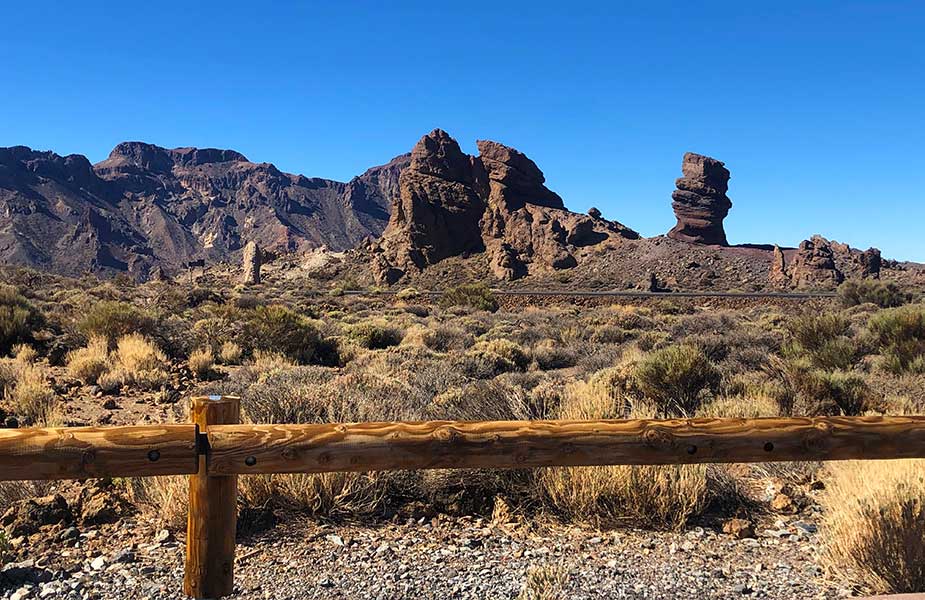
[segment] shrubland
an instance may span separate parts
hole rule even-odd
[[[2,408],[25,424],[79,423],[79,398],[92,398],[89,389],[127,399],[166,391],[241,395],[243,418],[254,423],[307,423],[398,420],[590,419],[652,417],[746,417],[885,414],[922,414],[925,396],[925,307],[879,283],[841,289],[844,303],[749,305],[733,309],[711,309],[681,300],[595,306],[547,306],[507,309],[484,286],[461,286],[433,300],[409,288],[396,298],[308,294],[295,285],[264,286],[246,296],[152,283],[128,288],[84,280],[37,289],[27,298],[11,286],[0,288]],[[862,572],[872,588],[901,591],[919,586],[917,544],[903,532],[919,531],[920,480],[901,462],[821,469],[816,465],[729,467],[720,466],[598,467],[511,471],[449,471],[266,476],[241,478],[242,509],[295,511],[326,518],[392,518],[415,504],[433,512],[490,514],[499,505],[539,517],[604,527],[625,525],[675,529],[714,518],[772,510],[748,494],[768,472],[793,483],[816,477],[824,482],[829,558],[836,567]],[[182,527],[183,479],[160,478],[133,482],[132,493],[139,506],[155,507],[163,521]],[[854,489],[862,490],[860,504],[848,502]]]

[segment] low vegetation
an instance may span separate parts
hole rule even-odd
[[[121,286],[89,282],[30,289],[28,298],[11,286],[0,287],[0,383],[5,414],[26,425],[82,422],[82,407],[126,403],[138,397],[177,419],[185,419],[179,398],[199,392],[241,395],[243,418],[251,422],[304,423],[405,420],[599,419],[633,417],[740,417],[922,413],[925,381],[925,305],[898,300],[888,284],[872,283],[842,289],[845,307],[829,302],[805,307],[751,305],[728,310],[704,309],[691,302],[649,302],[645,305],[559,306],[501,309],[488,287],[476,285],[453,288],[435,302],[410,289],[400,296],[312,295],[295,285],[264,285],[245,296],[156,284]],[[834,568],[864,573],[868,586],[885,591],[921,590],[921,543],[904,534],[920,531],[921,480],[900,462],[820,468],[815,464],[735,469],[721,466],[603,467],[510,471],[434,471],[252,477],[241,478],[241,509],[296,511],[325,518],[394,518],[409,507],[427,506],[427,511],[490,516],[500,505],[520,514],[603,527],[620,526],[679,529],[693,522],[773,511],[759,494],[770,474],[790,485],[824,481],[827,551]],[[167,478],[131,482],[132,498],[170,526],[182,527],[184,480]],[[123,415],[116,409],[103,415],[117,419]]]

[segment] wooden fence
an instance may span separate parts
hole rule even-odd
[[[237,475],[280,473],[465,468],[520,468],[562,466],[630,465],[925,458],[925,417],[829,417],[803,418],[457,422],[450,421],[290,425],[240,425],[240,399],[233,397],[201,397],[192,399],[190,424],[168,425],[0,430],[0,480],[70,479],[190,475],[190,487],[184,592],[195,598],[219,598],[232,594],[235,545]]]

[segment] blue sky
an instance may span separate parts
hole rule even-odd
[[[493,139],[516,147],[535,160],[571,209],[584,211],[591,206],[649,236],[666,232],[674,223],[669,197],[685,150],[722,159],[733,174],[729,194],[735,204],[725,224],[731,242],[795,244],[816,232],[860,247],[879,246],[888,257],[925,261],[925,34],[925,1],[710,2],[571,2],[513,1],[498,3],[390,2],[225,2],[21,2],[5,4],[0,25],[0,53],[5,58],[0,97],[0,146],[20,144],[102,160],[120,140],[142,140],[170,147],[194,145],[237,149],[255,161],[274,162],[281,170],[344,180],[411,148],[420,136],[437,126],[449,131],[471,153],[477,138]]]

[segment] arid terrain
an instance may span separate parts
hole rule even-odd
[[[592,419],[631,416],[724,416],[920,414],[925,403],[925,307],[916,303],[922,290],[881,279],[850,279],[835,297],[738,299],[727,304],[704,298],[644,297],[582,303],[550,296],[529,306],[494,296],[485,286],[465,285],[431,296],[406,286],[393,295],[343,295],[344,279],[317,276],[329,264],[310,256],[269,261],[260,268],[260,282],[242,286],[240,268],[205,267],[172,282],[76,279],[8,267],[2,272],[3,416],[5,426],[120,424],[186,421],[187,398],[200,393],[240,394],[246,421],[291,423],[396,420]],[[920,564],[921,545],[910,545],[900,532],[922,525],[920,460],[874,463],[559,468],[519,471],[448,471],[242,477],[240,481],[238,598],[661,598],[700,597],[827,598],[877,591],[906,591],[921,586],[920,572],[897,567]],[[3,563],[0,587],[4,598],[180,598],[187,483],[181,478],[0,484]]]

